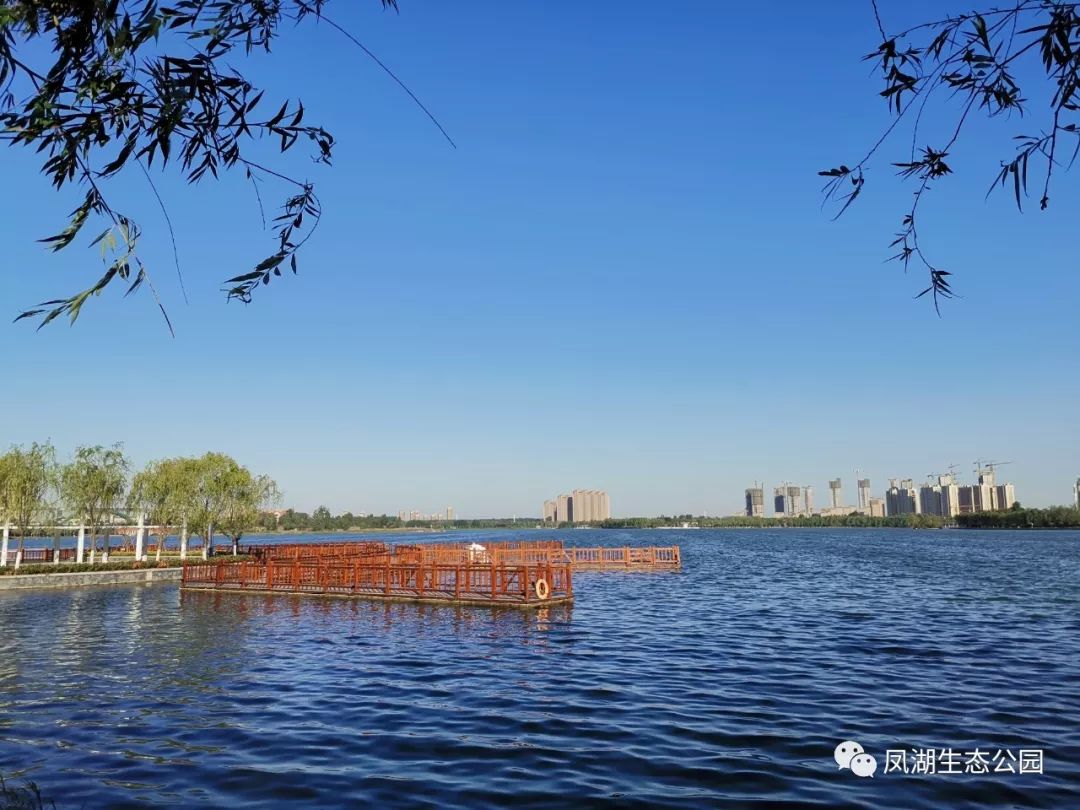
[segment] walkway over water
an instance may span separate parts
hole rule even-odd
[[[388,558],[382,561],[371,561],[358,557],[335,556],[224,563],[206,566],[184,566],[181,587],[241,591],[253,591],[344,596],[372,599],[448,602],[459,604],[501,605],[523,608],[535,608],[573,601],[572,566],[545,564],[515,566],[479,563],[455,565],[393,562]]]
[[[243,549],[253,560],[206,566],[184,565],[182,584],[184,588],[333,595],[373,599],[396,599],[524,607],[539,607],[573,600],[573,570],[667,570],[680,567],[679,547],[653,548],[565,548],[559,540],[470,543],[391,544],[378,541],[257,545]]]
[[[308,559],[313,557],[350,559],[359,558],[371,561],[381,561],[387,558],[411,564],[452,565],[474,564],[521,565],[551,564],[558,565],[572,565],[576,570],[601,571],[678,569],[681,565],[680,547],[566,547],[558,540],[473,543],[386,544],[378,541],[367,541],[315,544],[288,544],[249,546],[245,551],[260,560]]]

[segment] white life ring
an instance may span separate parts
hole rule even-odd
[[[537,597],[541,600],[547,600],[550,594],[550,588],[546,580],[541,578],[536,581],[534,588]]]

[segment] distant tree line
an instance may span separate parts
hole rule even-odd
[[[334,516],[326,506],[319,506],[311,513],[289,509],[280,514],[268,511],[261,513],[258,519],[258,527],[264,531],[307,532],[321,532],[377,530],[433,529],[446,530],[450,529],[525,528],[534,526],[540,522],[539,518],[496,518],[464,520],[401,520],[398,516],[380,515],[355,515],[348,511]]]
[[[963,528],[1008,528],[1012,529],[1035,528],[1080,528],[1080,509],[1064,506],[1053,506],[1045,509],[1023,508],[1018,504],[1008,511],[983,512],[957,515],[956,523]]]
[[[597,527],[610,529],[676,527],[686,523],[703,528],[764,528],[787,527],[801,528],[820,527],[879,527],[902,528],[942,528],[946,522],[941,516],[913,514],[884,517],[874,517],[858,514],[839,516],[766,517],[760,518],[744,516],[712,517],[696,517],[691,515],[610,519],[597,524]]]

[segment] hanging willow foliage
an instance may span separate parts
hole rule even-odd
[[[26,147],[43,156],[42,171],[57,189],[73,183],[83,189],[83,197],[60,232],[40,240],[53,252],[69,247],[94,218],[103,229],[89,241],[106,257],[104,272],[93,285],[72,295],[48,301],[22,313],[16,320],[38,318],[42,326],[65,314],[74,323],[87,300],[117,282],[125,284],[127,295],[154,282],[137,253],[140,227],[109,200],[102,183],[136,163],[144,173],[155,165],[177,164],[190,184],[228,169],[241,171],[253,181],[270,176],[293,187],[274,222],[274,250],[247,272],[226,280],[224,291],[229,298],[249,302],[256,290],[286,269],[296,273],[298,251],[317,224],[323,210],[312,186],[252,160],[247,150],[256,139],[270,137],[283,154],[298,144],[308,144],[318,162],[330,164],[335,140],[323,127],[306,123],[302,102],[263,104],[263,93],[226,62],[232,52],[269,51],[282,23],[324,19],[325,0],[182,0],[165,4],[111,0],[0,0],[0,138],[12,145]],[[383,7],[397,9],[396,0],[380,0]],[[45,53],[52,64],[39,64]],[[161,300],[153,293],[168,323]]]
[[[885,85],[880,93],[894,115],[893,121],[859,162],[818,172],[826,178],[825,197],[838,206],[838,217],[858,198],[865,186],[866,170],[881,147],[895,135],[903,121],[911,125],[910,154],[892,164],[899,176],[916,184],[912,204],[903,214],[900,229],[891,245],[896,252],[892,257],[907,269],[913,260],[929,273],[929,284],[917,297],[931,295],[936,309],[942,299],[955,296],[949,272],[939,267],[928,256],[919,240],[920,204],[933,184],[953,172],[946,160],[977,116],[994,118],[1013,114],[1028,127],[1042,125],[1042,130],[1017,133],[1015,153],[1004,158],[989,188],[1007,187],[1021,209],[1029,187],[1029,176],[1039,173],[1040,209],[1049,206],[1051,184],[1057,170],[1070,168],[1080,150],[1080,4],[1050,0],[1018,0],[1010,6],[977,10],[924,23],[896,33],[887,33],[875,0],[870,0],[882,43],[863,58],[878,65]],[[920,146],[920,122],[932,101],[941,104],[948,124],[939,146]],[[1047,79],[1032,94],[1038,101],[1029,102],[1020,86],[1020,75],[1027,83],[1040,74]]]

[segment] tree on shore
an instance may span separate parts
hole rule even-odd
[[[840,165],[818,173],[827,178],[825,193],[841,215],[864,191],[867,172],[889,142],[901,138],[892,163],[898,176],[915,184],[911,204],[903,209],[900,226],[889,248],[906,271],[913,263],[928,274],[928,285],[917,297],[930,295],[935,306],[954,295],[950,272],[939,265],[920,240],[923,217],[920,205],[930,190],[952,173],[952,156],[979,118],[1015,121],[1014,153],[1003,158],[988,182],[989,189],[1004,188],[1021,211],[1031,182],[1038,188],[1040,210],[1048,207],[1056,174],[1071,167],[1080,152],[1080,4],[1055,0],[1019,0],[1002,7],[986,7],[957,15],[948,15],[891,33],[880,15],[877,0],[869,0],[881,42],[863,59],[877,64],[884,84],[881,93],[895,119],[855,163]],[[945,122],[927,133],[934,120]]]
[[[55,479],[55,452],[50,442],[39,444],[35,442],[27,448],[16,446],[0,457],[0,514],[14,523],[19,537],[15,563],[16,568],[21,566],[25,548],[25,541],[29,533],[31,524],[44,508],[47,495]],[[0,564],[7,564],[5,559]]]
[[[94,559],[98,532],[106,526],[114,510],[122,503],[127,483],[128,462],[123,453],[122,445],[118,444],[111,447],[95,446],[81,446],[77,448],[74,459],[61,470],[61,488],[64,498],[72,510],[90,528],[91,546],[91,563]],[[106,534],[101,561],[108,562],[108,535]]]
[[[200,527],[204,541],[203,558],[208,558],[212,552],[212,541],[215,530],[223,531],[233,540],[234,554],[241,536],[257,524],[261,509],[268,508],[278,497],[277,485],[267,476],[255,476],[247,469],[226,454],[211,452],[191,461],[193,467],[194,497],[193,523]]]
[[[232,540],[232,555],[239,555],[239,542],[244,534],[258,526],[261,513],[279,503],[280,495],[277,485],[270,477],[263,475],[256,476],[242,466],[231,478],[226,504],[219,522],[221,531]]]
[[[374,55],[324,13],[328,0],[282,0],[275,2],[176,0],[161,2],[126,0],[1,0],[0,5],[0,139],[43,156],[41,172],[57,190],[76,184],[83,196],[62,229],[42,241],[53,251],[65,249],[96,219],[91,245],[105,254],[105,272],[87,289],[39,304],[18,317],[39,319],[42,326],[63,315],[74,321],[89,298],[118,283],[130,293],[146,285],[165,314],[149,271],[138,256],[140,225],[114,202],[109,182],[125,171],[147,185],[169,218],[149,172],[155,166],[174,165],[190,184],[234,169],[255,185],[272,180],[289,189],[273,222],[274,236],[270,253],[246,272],[224,281],[227,297],[245,302],[285,269],[297,272],[297,255],[323,213],[312,183],[253,159],[252,146],[262,138],[284,154],[300,144],[310,147],[314,161],[330,165],[335,140],[322,126],[306,123],[302,101],[263,102],[263,93],[236,69],[251,51],[269,52],[280,32],[304,21],[320,24],[347,38],[374,60]],[[384,9],[397,9],[397,0],[377,0]]]
[[[194,511],[195,485],[193,460],[184,458],[171,458],[151,462],[133,478],[129,500],[133,508],[145,514],[149,522],[158,529],[155,560],[159,562],[171,528],[176,527],[183,531],[186,517]]]

